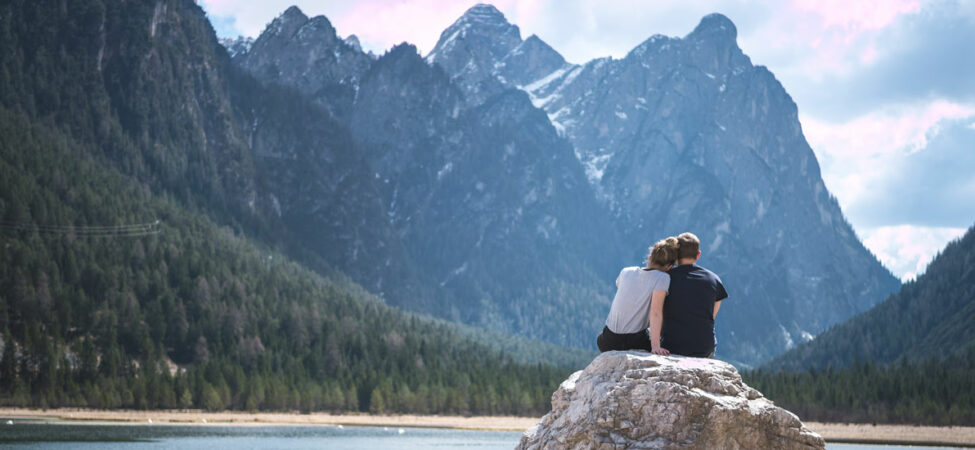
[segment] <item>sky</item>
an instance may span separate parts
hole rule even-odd
[[[975,1],[957,0],[600,0],[498,0],[491,2],[513,23],[520,27],[523,39],[535,33],[574,64],[605,56],[621,57],[652,35],[685,36],[705,15],[717,11],[731,18],[738,30],[738,43],[754,64],[768,66],[796,102],[804,134],[819,160],[824,181],[865,245],[897,276],[908,281],[923,272],[928,262],[947,244],[975,224],[975,44]],[[258,36],[267,24],[289,6],[296,5],[308,16],[326,15],[343,37],[355,33],[365,49],[378,54],[403,41],[413,43],[425,55],[435,44],[441,32],[477,1],[397,0],[199,0],[220,37]]]

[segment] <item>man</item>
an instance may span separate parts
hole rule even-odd
[[[663,318],[661,348],[653,353],[666,354],[667,352],[679,355],[709,358],[713,356],[716,344],[714,332],[714,320],[723,300],[728,296],[720,279],[716,274],[696,264],[701,255],[699,238],[691,233],[683,233],[677,237],[679,245],[677,267],[670,270],[670,289],[663,306]]]

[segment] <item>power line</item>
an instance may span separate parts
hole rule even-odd
[[[0,230],[27,232],[50,235],[69,234],[79,237],[138,237],[159,234],[161,220],[151,222],[132,224],[110,225],[46,225],[21,222],[0,221]]]

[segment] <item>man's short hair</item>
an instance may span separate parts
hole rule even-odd
[[[678,258],[681,259],[696,259],[698,256],[700,248],[700,241],[697,236],[689,232],[684,232],[677,237],[679,245]]]

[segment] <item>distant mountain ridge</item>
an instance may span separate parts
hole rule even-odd
[[[424,283],[440,287],[436,302],[409,300],[402,304],[453,319],[579,346],[591,346],[612,296],[612,280],[621,266],[641,263],[652,240],[690,230],[703,238],[703,264],[721,274],[732,296],[718,323],[719,356],[745,365],[760,362],[867,308],[899,288],[899,282],[862,246],[822,181],[817,160],[802,135],[795,104],[767,68],[753,65],[737,46],[735,24],[720,14],[709,15],[685,38],[653,36],[621,59],[601,58],[582,65],[570,64],[536,35],[522,41],[519,29],[492,5],[475,5],[445,31],[422,65],[413,48],[398,46],[363,70],[364,55],[335,60],[328,55],[347,51],[333,33],[317,41],[299,29],[281,34],[279,22],[299,15],[290,9],[265,30],[250,49],[233,60],[266,83],[285,83],[326,106],[340,102],[333,115],[352,129],[380,183],[386,209]],[[325,94],[329,86],[341,86],[353,99],[352,103]],[[460,166],[479,160],[468,172],[456,172]],[[552,174],[551,183],[535,176],[544,172]],[[525,154],[516,167],[507,158]],[[280,73],[263,71],[256,67],[277,67]],[[287,75],[312,73],[323,79]],[[304,18],[306,25],[328,20]],[[260,41],[279,43],[261,49]],[[556,324],[572,323],[569,332]],[[525,222],[528,211],[540,213]],[[502,160],[494,170],[490,158]],[[473,271],[479,261],[492,262]]]
[[[767,363],[764,367],[771,370],[801,371],[810,368],[818,369],[847,367],[857,362],[870,362],[886,365],[898,362],[921,363],[930,360],[970,359],[975,352],[975,333],[970,325],[975,319],[975,227],[971,227],[960,239],[951,242],[936,256],[917,280],[906,283],[900,292],[892,295],[872,309],[835,326],[812,341],[799,346]]]

